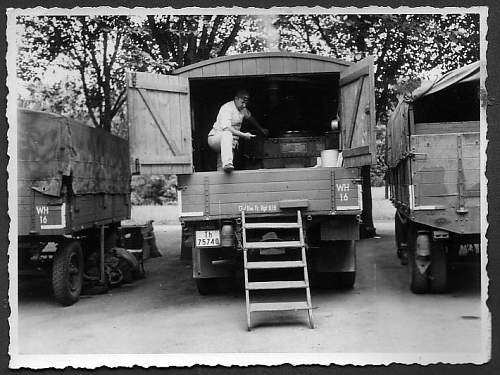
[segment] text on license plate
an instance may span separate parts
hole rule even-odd
[[[207,247],[220,246],[220,231],[218,230],[205,230],[203,231],[196,231],[195,236],[196,243],[196,247]]]

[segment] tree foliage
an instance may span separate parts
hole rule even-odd
[[[129,24],[129,19],[125,17],[109,16],[77,16],[73,17],[59,16],[44,16],[40,17],[21,17],[18,21],[24,25],[25,33],[21,38],[18,57],[18,76],[26,81],[33,83],[40,78],[35,75],[45,64],[54,63],[65,70],[78,72],[82,91],[85,98],[84,104],[89,118],[94,126],[110,131],[112,127],[112,120],[119,112],[125,100],[124,72],[130,62],[123,50]],[[28,55],[33,56],[30,60],[23,59]]]
[[[422,74],[438,67],[444,72],[475,61],[479,60],[479,16],[475,14],[399,14],[373,15],[293,15],[281,16],[276,23],[280,29],[282,49],[326,55],[350,61],[356,61],[368,55],[375,55],[376,75],[376,92],[377,120],[385,124],[389,112],[396,102],[397,89],[403,82],[414,79]]]
[[[160,16],[148,15],[136,28],[131,35],[132,39],[143,53],[147,54],[150,58],[172,64],[169,67],[180,67],[218,56],[224,56],[235,41],[242,25],[242,16],[206,15],[201,16],[179,15],[164,15]],[[157,67],[163,71],[167,66]]]

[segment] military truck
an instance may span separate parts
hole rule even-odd
[[[183,246],[192,252],[193,276],[201,294],[212,293],[217,287],[218,281],[235,277],[244,266],[242,251],[246,241],[259,242],[254,247],[284,246],[291,243],[289,237],[279,229],[285,219],[295,220],[299,216],[304,235],[303,243],[309,260],[308,267],[313,282],[320,286],[341,285],[352,288],[355,282],[355,257],[356,241],[359,237],[359,216],[362,210],[360,167],[374,163],[374,137],[375,115],[373,57],[354,63],[316,55],[279,52],[270,52],[219,57],[176,69],[171,75],[132,72],[128,79],[128,98],[129,134],[132,174],[178,174],[179,216],[183,230]],[[245,143],[240,139],[239,156],[235,159],[236,170],[229,174],[217,170],[217,154],[207,146],[207,137],[221,105],[233,99],[237,89],[246,89],[251,96],[249,107],[253,115],[269,132],[268,138]],[[339,166],[318,160],[323,151],[341,148],[343,163]],[[253,234],[245,233],[245,221],[263,229]],[[272,284],[277,288],[285,284]]]
[[[74,304],[80,296],[89,255],[97,255],[95,261],[100,272],[97,277],[101,283],[105,283],[104,260],[105,251],[115,245],[120,221],[130,217],[130,175],[128,142],[101,129],[91,127],[60,115],[19,108],[14,125],[17,129],[17,149],[18,245],[17,260],[20,276],[50,275],[55,300],[64,306]]]
[[[399,255],[408,266],[410,288],[414,293],[445,292],[448,286],[449,263],[479,254],[480,228],[480,66],[477,62],[446,74],[434,81],[423,81],[420,87],[404,97],[397,106],[388,123],[386,160],[389,170],[390,197],[397,210],[395,217],[396,247]]]

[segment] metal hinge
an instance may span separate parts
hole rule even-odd
[[[407,157],[414,159],[423,160],[427,159],[427,153],[418,153],[413,150],[412,151],[405,153],[404,156]]]

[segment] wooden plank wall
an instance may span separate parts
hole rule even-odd
[[[131,207],[130,204],[130,198],[128,194],[91,194],[74,196],[72,200],[68,202],[65,198],[51,197],[44,195],[27,188],[28,183],[24,182],[24,186],[20,191],[22,195],[18,195],[18,235],[29,235],[30,231],[40,229],[36,222],[36,217],[34,209],[35,205],[54,205],[66,202],[66,229],[56,230],[45,230],[38,234],[51,235],[58,235],[69,233],[73,230],[77,231],[94,227],[95,225],[121,221],[130,218]]]
[[[261,55],[250,58],[228,59],[210,64],[197,67],[187,70],[181,70],[179,75],[186,77],[194,78],[220,77],[277,74],[293,74],[310,73],[333,72],[339,72],[345,69],[347,65],[324,60],[317,60],[305,57],[295,56],[289,56],[271,55],[263,56]]]
[[[134,163],[135,159],[139,159],[141,163],[141,174],[150,174],[192,173],[191,127],[190,120],[189,88],[186,78],[168,75],[159,75],[143,73],[135,73],[129,84],[128,93],[129,127],[130,131],[129,138],[132,163],[131,168],[135,168]],[[169,142],[175,145],[173,149]]]
[[[415,188],[416,205],[444,205],[448,207],[457,205],[459,174],[459,169],[458,148],[461,143],[462,153],[461,166],[463,170],[463,175],[465,202],[466,207],[479,207],[479,195],[480,187],[479,182],[480,162],[479,133],[452,134],[411,136],[412,144],[417,154],[425,154],[425,157],[417,155],[413,163],[414,176],[413,181]]]
[[[332,188],[332,168],[303,168],[297,169],[291,168],[289,169],[275,169],[252,171],[237,171],[231,174],[219,172],[200,172],[187,176],[179,176],[179,185],[182,190],[182,211],[186,213],[193,212],[202,212],[206,215],[215,217],[224,216],[239,216],[242,206],[247,207],[263,206],[266,212],[259,211],[259,213],[281,212],[279,208],[279,202],[286,200],[307,200],[309,204],[307,212],[319,212],[328,213],[334,209],[335,193]],[[358,170],[347,170],[339,168],[335,170],[335,181],[351,180],[357,177]]]

